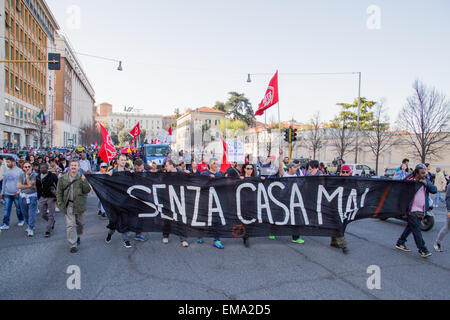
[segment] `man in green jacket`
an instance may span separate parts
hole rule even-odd
[[[61,177],[58,182],[57,189],[57,204],[62,213],[64,213],[66,218],[66,229],[68,241],[71,247],[70,250],[71,253],[76,253],[80,244],[80,237],[83,233],[84,219],[84,213],[86,209],[87,196],[91,190],[89,183],[87,181],[85,176],[79,174],[80,165],[76,159],[69,162],[69,172]]]

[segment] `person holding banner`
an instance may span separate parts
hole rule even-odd
[[[287,166],[288,171],[286,172],[285,173],[282,159],[283,155],[283,151],[284,150],[280,149],[279,154],[279,176],[283,178],[298,177],[296,173],[299,168],[295,163],[289,163]],[[292,237],[292,241],[293,243],[302,244],[305,242],[299,235],[293,235]],[[271,240],[275,237],[271,236]]]
[[[135,160],[134,165],[134,172],[137,173],[142,173],[147,172],[145,169],[144,161],[143,160],[138,158],[138,159]],[[145,236],[142,231],[140,231],[136,233],[134,240],[144,242],[148,240]]]
[[[208,176],[213,179],[215,178],[219,178],[223,177],[223,175],[218,169],[218,160],[214,158],[211,158],[209,164],[209,169],[204,170],[206,171],[201,172],[201,175]],[[217,235],[214,239],[214,244],[213,242],[214,247],[218,248],[219,249],[224,249],[224,247],[219,237]],[[198,241],[199,243],[203,243],[203,239],[199,237]],[[202,157],[202,163],[204,163],[204,159]]]
[[[169,242],[170,228],[171,227],[170,222],[166,221],[164,221],[163,232],[163,241],[162,239],[163,244],[168,244]],[[167,173],[171,173],[184,172],[178,169],[177,169],[173,161],[169,159],[164,165],[165,172]],[[187,242],[185,237],[181,236],[179,237],[181,244],[181,246],[185,248],[189,247],[189,243]]]
[[[126,155],[122,154],[121,154],[118,159],[117,163],[117,167],[107,173],[111,176],[115,173],[127,171],[129,171],[126,167],[127,159]],[[109,230],[106,240],[106,242],[108,245],[111,241],[112,235],[115,233],[116,229],[116,222],[111,220],[110,216],[107,211],[107,214],[110,221],[107,227]],[[130,232],[126,232],[122,234],[122,238],[125,248],[132,248],[132,246],[129,237],[130,239]]]
[[[243,169],[240,178],[241,180],[250,179],[258,176],[257,173],[256,166],[253,165],[249,163],[246,163],[243,167]],[[249,248],[249,238],[248,233],[245,233],[243,240],[244,246],[247,248]],[[263,180],[265,180],[264,176],[260,178]]]
[[[347,243],[346,239],[343,235],[342,237],[332,237],[331,240],[330,246],[340,249],[342,249],[343,253],[346,254],[348,253]],[[350,166],[348,165],[344,165],[341,167],[340,176],[343,177],[348,177],[352,175],[352,171]]]

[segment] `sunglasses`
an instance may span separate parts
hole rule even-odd
[[[31,166],[25,166],[22,168],[27,169],[31,168]]]
[[[349,174],[351,172],[349,171],[342,171],[343,174]]]
[[[245,170],[253,170],[253,168],[252,167],[249,167],[245,168]]]

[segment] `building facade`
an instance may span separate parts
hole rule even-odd
[[[53,145],[58,147],[77,146],[81,146],[91,142],[81,140],[81,132],[84,127],[89,127],[94,125],[95,111],[94,113],[95,97],[95,92],[73,50],[67,38],[60,34],[56,35],[56,47],[58,52],[61,53],[61,70],[56,71],[55,119],[53,133],[54,139]]]
[[[112,112],[112,105],[107,103],[103,103],[97,107],[97,112],[95,120],[98,122],[105,124],[109,127],[111,132],[116,132],[117,134],[122,130],[132,130],[139,122],[141,129],[145,129],[147,138],[151,139],[161,135],[164,131],[163,124],[163,115],[145,114],[137,112]],[[116,128],[123,128],[123,129],[119,130]]]
[[[202,153],[205,151],[215,155],[224,149],[220,142],[221,126],[225,120],[225,113],[221,111],[206,107],[203,107],[193,110],[188,109],[187,112],[177,119],[176,131],[175,132],[176,140],[175,147],[178,151],[182,150],[184,151],[193,152],[197,155]]]
[[[47,124],[51,123],[53,112],[52,98],[54,90],[54,71],[49,71],[46,63],[10,63],[0,65],[0,86],[2,87],[0,101],[0,146],[10,148],[39,147],[41,143],[49,146],[51,138],[49,127],[42,127],[37,115],[43,110],[47,119]],[[47,61],[48,52],[54,52],[55,46],[55,34],[59,27],[54,17],[50,11],[45,1],[41,0],[0,0],[0,9],[2,21],[0,25],[0,33],[2,37],[0,44],[0,51],[4,60],[38,61]]]

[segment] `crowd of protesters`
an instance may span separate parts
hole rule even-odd
[[[224,173],[220,172],[219,161],[212,156],[208,161],[202,156],[197,163],[195,156],[191,155],[189,163],[179,153],[175,161],[169,152],[161,168],[154,163],[146,163],[136,155],[121,154],[106,164],[94,149],[68,151],[63,153],[56,151],[22,154],[15,157],[0,155],[0,166],[1,200],[4,205],[4,215],[0,230],[10,230],[10,215],[14,204],[19,227],[27,226],[26,233],[28,237],[33,237],[38,212],[46,223],[45,237],[50,237],[55,227],[55,212],[61,212],[65,216],[67,239],[72,253],[76,253],[81,243],[81,237],[83,233],[87,196],[92,190],[85,176],[87,174],[108,174],[112,176],[122,171],[159,173],[170,172],[208,176],[213,179],[225,177],[240,180],[256,177],[263,179],[280,177],[287,178],[310,176],[340,176],[347,177],[352,175],[352,170],[343,159],[336,159],[337,171],[331,174],[324,164],[316,160],[305,162],[298,160],[290,161],[288,157],[283,157],[283,150],[279,151],[278,164],[275,157],[260,158],[253,164],[246,158],[244,163],[233,163]],[[421,185],[409,207],[408,224],[396,244],[396,248],[406,252],[410,251],[406,245],[407,238],[412,232],[420,254],[425,258],[431,255],[424,242],[420,228],[421,221],[427,211],[441,203],[446,205],[448,213],[446,222],[433,246],[436,251],[443,252],[442,242],[449,229],[450,217],[450,194],[447,179],[440,168],[436,168],[436,174],[432,176],[429,164],[419,164],[413,169],[409,168],[409,160],[405,158],[394,174],[394,180],[414,180]],[[109,221],[106,243],[110,243],[117,228],[116,223],[98,200],[98,215]],[[331,238],[331,246],[341,249],[344,253],[348,253],[347,240],[343,236]],[[131,248],[131,232],[124,232],[121,237],[126,248]],[[169,243],[170,223],[163,226],[163,244]],[[146,235],[142,231],[135,234],[134,241],[148,241]],[[219,249],[225,248],[217,235],[212,244]],[[292,242],[298,244],[306,242],[298,235],[292,235]],[[185,237],[178,237],[182,247],[188,247],[189,243]],[[247,234],[243,239],[244,246],[249,247],[249,238]],[[204,243],[203,238],[198,238],[197,243]],[[430,194],[437,194],[433,202]],[[440,194],[447,192],[444,198]],[[269,239],[276,239],[271,234]]]

